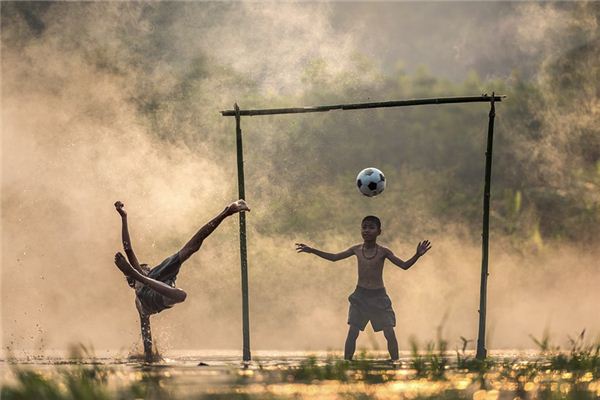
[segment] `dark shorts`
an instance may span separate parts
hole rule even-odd
[[[171,286],[175,287],[175,282],[181,266],[181,263],[178,252],[162,261],[159,265],[155,267],[148,273],[148,277],[165,283]],[[172,304],[168,304],[165,297],[151,288],[145,285],[140,289],[136,293],[144,309],[149,314],[155,314],[172,307]]]
[[[375,333],[387,327],[393,327],[397,324],[391,301],[384,288],[376,289],[366,289],[357,285],[356,289],[348,298],[350,305],[348,317],[348,324],[356,327],[363,331],[370,320]]]

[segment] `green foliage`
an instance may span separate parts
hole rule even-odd
[[[569,351],[561,351],[560,346],[551,345],[549,334],[545,331],[541,339],[537,339],[530,335],[532,339],[541,351],[543,356],[547,359],[547,366],[553,370],[564,371],[579,373],[591,372],[596,377],[600,376],[600,341],[593,343],[587,342],[585,338],[585,329],[575,337],[568,337],[569,347]]]
[[[600,138],[597,121],[597,95],[600,90],[600,8],[596,2],[581,2],[565,7],[573,21],[583,20],[588,23],[567,23],[548,38],[554,45],[575,43],[540,63],[535,75],[524,76],[517,68],[512,76],[493,80],[472,72],[462,81],[449,81],[435,76],[423,66],[410,73],[400,69],[387,71],[363,54],[355,54],[343,70],[318,57],[307,61],[297,89],[282,92],[265,87],[252,71],[237,70],[191,45],[183,45],[181,19],[195,6],[183,3],[123,5],[123,12],[140,13],[136,24],[125,24],[105,37],[91,39],[89,31],[63,38],[64,47],[83,54],[83,60],[102,74],[129,81],[126,95],[136,112],[139,123],[160,140],[185,143],[194,151],[223,165],[225,176],[235,176],[234,165],[223,162],[224,156],[233,155],[233,119],[221,117],[217,112],[237,100],[243,108],[267,108],[445,96],[475,95],[486,92],[506,94],[508,98],[497,105],[492,185],[491,226],[494,235],[508,237],[518,249],[542,249],[548,241],[558,240],[596,243],[600,233]],[[369,165],[379,166],[388,176],[389,187],[385,195],[387,207],[378,211],[390,229],[409,235],[422,230],[424,220],[430,233],[460,224],[476,240],[480,233],[482,185],[488,108],[487,103],[331,112],[318,114],[243,119],[248,197],[281,212],[253,218],[264,234],[281,235],[320,232],[324,219],[341,232],[353,228],[356,220],[337,214],[360,215],[368,209],[352,185],[356,172]],[[3,22],[10,23],[24,16],[34,35],[44,33],[43,17],[51,9],[71,5],[9,4],[3,3]],[[210,12],[219,17],[230,5],[211,5]],[[16,46],[27,39],[12,38],[9,42]],[[143,25],[160,29],[140,29]]]
[[[304,360],[297,366],[286,368],[282,371],[283,378],[288,381],[308,383],[319,381],[328,381],[332,380],[345,383],[346,382],[359,381],[371,384],[375,384],[384,383],[394,379],[394,372],[399,366],[399,364],[391,361],[385,361],[370,359],[366,352],[361,352],[356,358],[351,361],[337,359],[329,356],[324,360],[319,360],[315,357],[311,356]]]
[[[298,366],[287,369],[283,371],[284,379],[293,381],[309,383],[315,381],[322,381],[333,380],[341,382],[358,381],[363,381],[369,383],[383,383],[391,379],[390,372],[393,372],[394,364],[389,361],[384,362],[376,360],[369,359],[366,352],[361,352],[354,360],[350,361],[338,359],[328,356],[326,360],[319,360],[315,357],[311,356],[301,362]]]
[[[29,371],[17,371],[17,379],[19,383],[19,386],[12,387],[3,385],[0,397],[4,399],[13,400],[38,399],[46,399],[50,400],[57,399],[63,399],[70,398],[63,395],[57,383],[53,381],[45,379],[41,374]]]
[[[72,346],[69,350],[69,364],[62,367],[57,367],[48,373],[43,373],[15,366],[13,370],[16,377],[16,384],[12,386],[3,385],[0,394],[0,398],[12,400],[38,399],[43,400],[100,400],[137,398],[162,399],[170,398],[169,393],[163,389],[161,383],[162,377],[149,371],[143,372],[140,379],[124,386],[111,387],[109,383],[110,378],[118,374],[113,367],[105,366],[98,362],[95,357],[93,347],[78,344]]]
[[[492,359],[488,358],[481,360],[478,359],[473,356],[467,354],[466,350],[468,345],[473,340],[468,340],[461,336],[460,338],[462,342],[462,347],[460,350],[456,349],[456,369],[463,371],[479,372],[477,373],[482,374],[487,371],[493,366],[494,362]]]
[[[459,224],[467,228],[474,239],[480,235],[482,186],[487,118],[487,107],[469,104],[320,114],[308,116],[302,115],[270,121],[277,135],[262,143],[255,143],[249,152],[261,155],[248,167],[249,181],[262,181],[258,174],[265,174],[261,160],[270,160],[265,182],[278,181],[278,193],[272,194],[261,184],[251,195],[267,200],[283,211],[293,203],[295,212],[280,214],[287,217],[270,220],[263,233],[280,234],[317,231],[326,219],[341,232],[352,228],[351,221],[340,215],[324,215],[327,211],[343,209],[350,215],[365,213],[366,207],[356,196],[356,192],[351,184],[357,171],[368,165],[377,165],[388,175],[389,189],[385,192],[386,203],[395,205],[378,211],[390,230],[401,230],[408,235],[423,228],[423,221],[428,221],[427,231],[440,231],[450,224]],[[384,78],[385,86],[374,83],[370,89],[383,99],[393,99],[481,93],[492,89],[509,97],[497,106],[492,193],[491,227],[495,235],[509,237],[517,248],[540,250],[550,240],[595,240],[600,232],[600,176],[597,172],[599,137],[597,127],[587,126],[581,132],[588,146],[575,146],[576,135],[558,129],[581,129],[552,120],[552,115],[561,111],[553,98],[545,95],[542,83],[515,77],[506,81],[484,81],[475,75],[460,83],[444,82],[422,70],[398,80],[391,76]],[[335,85],[340,91],[318,101],[326,103],[359,101],[348,87]],[[317,90],[323,91],[323,85],[319,83],[299,97],[288,99],[287,104],[316,104]],[[582,101],[582,93],[576,91],[565,94],[574,103]],[[324,179],[315,181],[314,170]],[[598,82],[589,82],[600,89]]]
[[[44,400],[97,400],[124,399],[133,397],[144,396],[147,391],[141,384],[134,384],[127,388],[120,390],[115,394],[110,391],[107,384],[107,379],[114,372],[109,368],[94,366],[79,366],[75,368],[53,371],[54,376],[47,376],[38,372],[26,370],[16,370],[17,385],[13,386],[3,386],[1,392],[1,399],[14,400],[39,399]]]
[[[530,334],[529,336],[536,345],[543,355],[547,354],[553,351],[558,351],[559,347],[555,348],[552,347],[549,333],[546,329],[543,333],[541,338],[537,338]]]
[[[348,380],[348,375],[350,368],[350,362],[344,360],[334,359],[329,356],[325,362],[318,361],[316,357],[310,356],[305,360],[303,360],[297,368],[294,368],[286,372],[287,378],[295,381],[308,382],[322,380],[337,380],[344,382]]]
[[[447,341],[443,339],[438,335],[437,343],[431,341],[426,344],[426,348],[424,352],[420,351],[418,342],[415,337],[411,337],[410,339],[412,358],[410,367],[416,371],[416,377],[424,377],[435,380],[445,379],[445,373],[448,366],[447,345]]]
[[[164,370],[165,366],[142,366],[142,373],[126,383],[113,382],[123,376],[113,367],[89,362],[58,367],[44,372],[22,369],[15,369],[16,384],[4,385],[0,394],[2,399],[81,400],[126,399],[261,399],[291,399],[314,398],[320,393],[337,393],[339,398],[350,399],[380,398],[390,395],[422,399],[455,399],[478,398],[486,394],[510,398],[571,399],[593,399],[596,394],[594,385],[600,384],[598,377],[598,346],[585,343],[583,331],[578,337],[569,339],[570,353],[551,353],[559,348],[552,345],[547,333],[540,339],[535,339],[541,350],[539,357],[475,360],[466,354],[468,340],[462,338],[463,346],[457,353],[457,363],[451,363],[446,354],[446,341],[438,337],[437,342],[430,342],[421,351],[413,338],[413,353],[406,366],[370,358],[363,352],[352,362],[329,356],[323,360],[313,356],[302,360],[299,364],[265,368],[261,365],[248,371],[244,368],[235,373],[235,369],[215,369],[207,376],[204,371],[197,377],[203,390],[199,393],[183,393],[175,390],[189,385],[192,370],[185,366],[180,377],[185,384],[175,382]],[[205,377],[219,375],[217,383],[207,387]],[[233,375],[245,376],[242,380],[226,380]]]

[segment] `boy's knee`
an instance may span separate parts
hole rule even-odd
[[[359,335],[360,334],[360,330],[358,327],[351,325],[350,325],[348,333],[348,337],[356,339]]]
[[[394,329],[391,327],[387,328],[385,328],[383,329],[384,335],[387,340],[394,340],[396,339]]]
[[[187,293],[184,291],[180,289],[179,298],[178,297],[178,302],[180,302],[180,303],[185,301],[187,297]]]
[[[170,303],[175,304],[181,303],[185,301],[187,297],[187,293],[184,291],[178,288],[177,287],[177,292],[169,301]]]

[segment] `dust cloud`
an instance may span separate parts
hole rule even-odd
[[[386,46],[377,40],[369,51],[364,50],[372,27],[361,19],[365,7],[374,9],[365,21],[375,21],[391,5],[342,3],[2,3],[2,350],[39,354],[80,342],[92,345],[100,356],[108,348],[126,354],[141,343],[133,294],[111,260],[120,247],[120,221],[112,203],[122,199],[128,212],[133,245],[140,261],[155,265],[179,249],[200,226],[237,197],[234,121],[218,114],[238,102],[244,107],[294,106],[293,100],[305,95],[307,74],[318,73],[328,94],[311,98],[315,103],[335,101],[337,89],[383,82],[377,68],[359,69],[365,53],[377,64],[409,57],[406,43],[427,43],[427,32],[414,32]],[[400,346],[407,349],[409,334],[423,341],[434,338],[440,322],[452,348],[461,336],[476,340],[480,268],[480,245],[460,222],[444,227],[416,203],[409,209],[391,207],[382,199],[360,199],[351,185],[333,184],[326,204],[312,208],[294,203],[296,186],[273,180],[273,156],[286,160],[286,152],[303,150],[298,145],[282,146],[278,139],[289,126],[303,125],[303,116],[244,120],[248,201],[254,210],[248,215],[252,349],[341,349],[346,331],[347,297],[357,282],[354,260],[332,263],[293,251],[297,240],[328,251],[340,251],[359,241],[359,223],[364,214],[378,214],[384,223],[381,241],[403,259],[413,256],[418,240],[430,239],[434,249],[407,272],[387,265],[384,278],[397,313]],[[585,328],[594,336],[600,331],[596,307],[599,301],[598,251],[562,241],[517,252],[507,238],[494,237],[491,246],[488,320],[489,348],[532,348],[528,334],[539,336],[546,327],[559,342]],[[241,345],[241,307],[237,218],[227,219],[184,266],[177,283],[190,294],[185,303],[151,318],[159,349],[238,349]],[[580,34],[566,45],[555,41],[567,24],[560,6],[492,3],[490,7],[503,10],[493,22],[520,45],[499,51],[505,59],[517,60],[526,54],[526,68],[534,79],[545,80],[546,59],[591,39]],[[598,122],[597,95],[585,104],[593,113],[581,121],[574,106],[568,113],[550,118],[551,110],[540,110],[547,124],[548,139],[538,159],[544,169],[557,162],[568,168],[560,142],[566,123],[586,124],[581,132]],[[482,51],[481,57],[454,68],[448,79],[463,79],[470,68],[480,68],[479,74],[510,79],[508,69],[488,70],[490,54]],[[319,226],[310,225],[305,231],[272,232],[269,228],[276,220],[301,220],[307,211],[325,216]],[[462,54],[470,48],[484,49],[463,31],[443,46]],[[382,338],[368,330],[358,342],[359,347],[385,349]],[[319,168],[307,154],[306,165],[288,165],[290,177],[311,169],[318,176]],[[402,222],[409,212],[419,213],[419,223],[409,238]],[[456,22],[468,14],[466,5],[457,2],[452,17]],[[410,61],[416,65],[436,61],[425,51]],[[357,90],[355,102],[376,96],[377,91]],[[422,19],[443,17],[430,3]],[[411,3],[404,3],[399,21],[410,18]],[[597,21],[583,19],[583,32]],[[533,141],[519,148],[524,154],[535,145]],[[481,4],[475,8],[490,15]]]

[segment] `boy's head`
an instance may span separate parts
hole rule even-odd
[[[381,222],[379,218],[375,216],[370,215],[365,217],[364,217],[361,223],[361,232],[362,236],[365,241],[370,240],[375,240],[380,233],[381,235]]]

